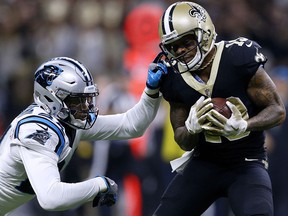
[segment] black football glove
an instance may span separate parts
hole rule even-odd
[[[117,200],[118,185],[112,180],[107,177],[101,177],[105,180],[108,190],[105,192],[99,192],[97,195],[94,199],[92,205],[93,207],[102,206],[111,206],[115,204]]]

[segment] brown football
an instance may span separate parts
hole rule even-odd
[[[214,107],[213,108],[221,114],[227,118],[230,118],[232,113],[230,109],[227,105],[226,102],[226,98],[212,98],[212,102]]]

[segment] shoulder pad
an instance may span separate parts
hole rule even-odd
[[[243,37],[240,37],[235,40],[227,41],[225,43],[225,48],[231,61],[235,66],[256,65],[263,65],[266,63],[267,59],[261,51],[261,46],[257,43],[256,42]]]
[[[27,141],[32,140],[42,145],[52,149],[56,154],[60,155],[65,145],[65,132],[63,128],[58,121],[52,121],[55,119],[50,119],[46,117],[39,115],[28,115],[18,120],[15,129],[14,138],[20,139],[24,143]]]

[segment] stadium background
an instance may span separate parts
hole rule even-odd
[[[15,116],[31,103],[33,90],[33,74],[38,65],[49,58],[57,56],[68,56],[80,60],[93,74],[100,89],[100,96],[98,102],[101,114],[106,114],[125,111],[137,101],[145,85],[148,64],[153,60],[153,56],[159,51],[158,45],[157,24],[163,9],[175,1],[161,0],[148,1],[134,0],[51,0],[47,1],[33,0],[1,0],[0,9],[0,135]],[[97,174],[107,175],[119,182],[120,192],[119,204],[110,209],[105,208],[93,209],[88,204],[70,211],[58,213],[43,212],[35,201],[21,208],[15,215],[59,215],[140,216],[150,216],[156,206],[165,187],[173,175],[170,171],[169,162],[183,153],[175,144],[169,123],[167,105],[164,101],[156,119],[142,138],[123,142],[98,141],[93,144],[82,142],[71,164],[63,175],[63,179],[70,182],[79,181]],[[269,60],[265,68],[274,80],[287,106],[288,98],[288,0],[199,0],[194,2],[201,4],[208,12],[213,20],[218,34],[217,41],[234,39],[240,36],[255,40],[263,47]],[[267,145],[270,155],[270,169],[275,195],[275,216],[286,216],[288,212],[288,168],[287,126],[287,120],[283,126],[275,128],[267,133]],[[206,215],[213,216],[232,215],[224,200],[209,209]]]

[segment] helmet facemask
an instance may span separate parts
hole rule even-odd
[[[94,124],[97,118],[98,113],[98,109],[96,106],[96,96],[98,95],[98,91],[97,93],[82,93],[84,94],[79,93],[69,94],[63,101],[63,107],[57,116],[61,119],[66,123],[71,126],[76,128],[85,129],[85,130],[91,128]]]
[[[169,7],[164,13],[159,23],[159,35],[161,39],[160,47],[166,55],[168,61],[176,73],[184,73],[188,71],[195,71],[199,69],[205,58],[214,46],[216,38],[216,34],[214,26],[210,17],[206,10],[196,3],[188,2],[176,2]],[[170,48],[175,43],[181,45],[181,42],[186,49],[185,53],[177,54]],[[185,38],[190,36],[190,37],[195,43],[194,47],[189,47],[185,46]]]
[[[59,57],[50,60],[39,67],[35,73],[34,90],[34,101],[52,116],[57,118],[73,128],[88,129],[94,125],[98,114],[98,109],[96,106],[96,97],[99,95],[97,87],[94,83],[91,73],[79,62],[73,59],[66,57]]]
[[[198,37],[194,32],[195,31],[191,31],[178,39],[166,44],[160,43],[160,47],[165,54],[166,52],[166,56],[168,60],[168,61],[173,68],[176,73],[184,73],[188,71],[190,71],[197,70],[201,65],[204,59],[205,54],[203,50],[201,43],[200,45],[202,34],[198,33]],[[186,52],[178,54],[176,52],[178,48],[178,47],[182,47],[186,49]],[[181,72],[178,70],[177,65],[181,67]]]

